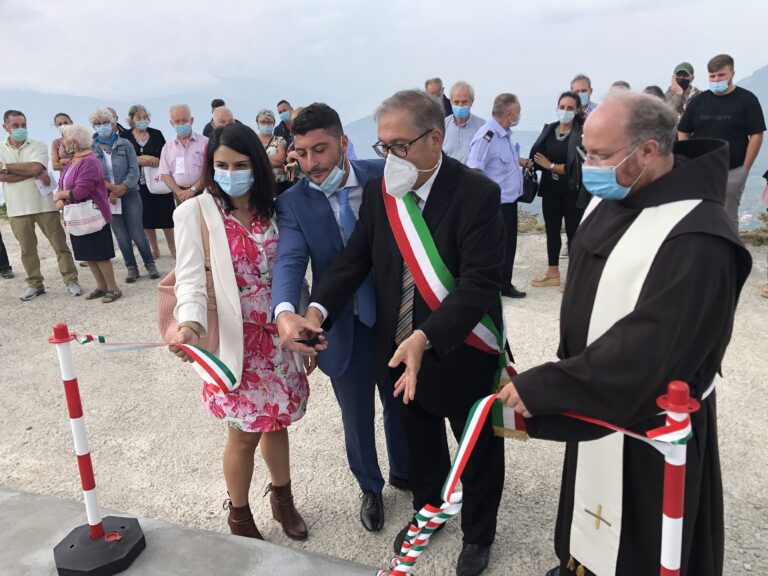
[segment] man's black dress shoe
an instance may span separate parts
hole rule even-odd
[[[522,298],[526,297],[526,293],[518,290],[514,285],[510,284],[510,285],[501,289],[501,295],[505,297],[514,298]]]
[[[545,575],[546,576],[560,576],[560,567],[558,566],[548,571]]]
[[[366,530],[373,532],[380,531],[384,525],[384,507],[381,493],[375,494],[369,491],[364,491],[361,495],[361,504],[360,517],[362,524]]]
[[[456,572],[457,576],[476,576],[482,573],[488,566],[490,557],[491,545],[487,546],[464,543],[457,563]]]
[[[407,535],[408,530],[412,523],[415,523],[415,517],[398,533],[393,544],[393,548],[396,555],[399,555],[401,551],[403,543]],[[436,529],[432,536],[436,535],[438,533],[445,527],[445,522]]]
[[[411,488],[409,480],[396,476],[390,473],[389,478],[389,484],[393,487],[399,490],[407,491],[411,491]]]

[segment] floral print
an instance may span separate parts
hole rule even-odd
[[[271,432],[285,428],[305,415],[309,389],[306,375],[298,369],[293,354],[280,346],[276,325],[268,321],[271,310],[271,273],[277,253],[278,233],[268,218],[252,217],[249,230],[219,204],[226,232],[240,297],[243,320],[244,352],[244,367],[239,388],[226,395],[218,395],[209,387],[203,388],[203,405],[208,413],[238,429],[251,432]]]

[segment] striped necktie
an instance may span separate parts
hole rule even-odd
[[[415,290],[415,284],[411,273],[404,259],[402,269],[401,292],[401,297],[396,331],[395,342],[398,346],[413,333],[413,309]],[[416,205],[420,205],[419,197],[415,197]],[[414,194],[410,191],[409,194]]]

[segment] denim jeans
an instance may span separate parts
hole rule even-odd
[[[118,243],[119,248],[124,260],[126,267],[136,267],[137,264],[133,250],[133,243],[137,247],[145,266],[153,264],[154,260],[148,240],[144,231],[142,216],[143,208],[139,189],[126,192],[121,198],[122,214],[114,214],[111,226]]]

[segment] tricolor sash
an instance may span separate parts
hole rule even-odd
[[[438,309],[443,300],[455,288],[456,280],[441,258],[427,225],[412,195],[408,194],[401,199],[392,196],[386,192],[386,183],[382,179],[382,193],[387,216],[401,255],[413,278],[416,289],[432,311]],[[502,312],[502,325],[498,327],[488,314],[484,315],[465,340],[466,344],[489,354],[498,355],[499,361],[493,384],[494,392],[507,384],[516,373],[505,352],[507,343]],[[500,436],[527,438],[522,417],[513,410],[504,408],[500,401],[495,401],[492,410],[492,419],[495,432]]]

